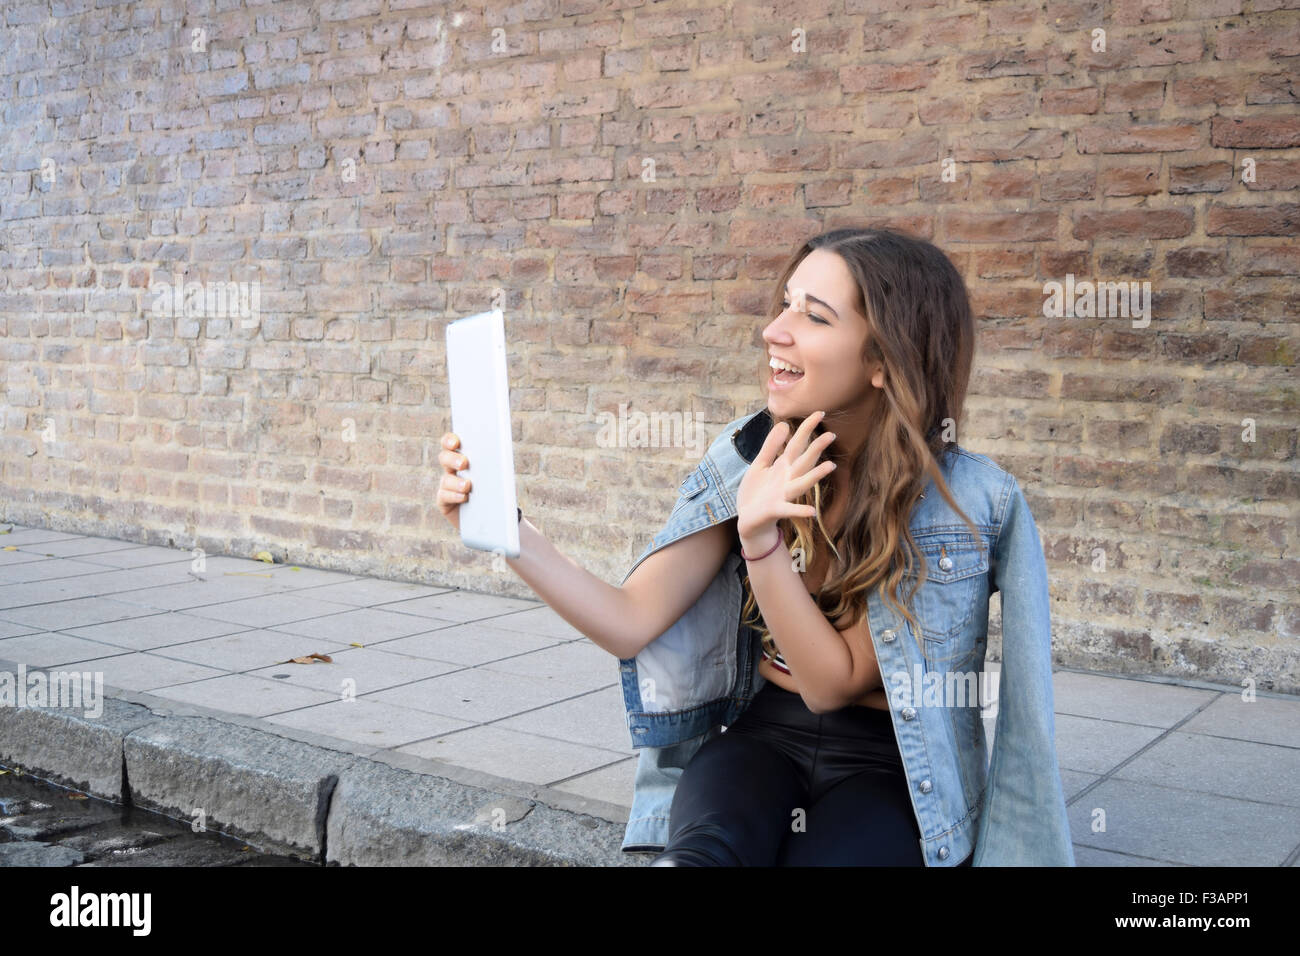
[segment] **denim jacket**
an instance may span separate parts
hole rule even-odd
[[[970,865],[1075,865],[1055,747],[1048,587],[1045,561],[1036,525],[1015,478],[984,457],[951,444],[938,463],[952,494],[980,532],[986,546],[981,552],[966,525],[931,483],[914,509],[909,528],[926,558],[927,579],[912,600],[928,659],[923,661],[910,623],[885,602],[878,587],[868,599],[868,621],[921,838],[926,866],[955,866],[974,852]],[[633,801],[621,850],[662,851],[668,839],[669,812],[678,778],[699,748],[737,720],[766,681],[758,672],[758,634],[741,621],[743,562],[734,548],[697,602],[634,658],[619,660],[631,745],[639,751]],[[625,576],[623,583],[649,555],[694,532],[737,517],[736,496],[741,479],[773,424],[765,408],[729,423],[679,486],[677,501],[667,521]],[[979,693],[957,693],[984,684],[989,599],[994,589],[1002,593],[1002,662],[991,764],[982,722]],[[903,578],[898,598],[905,601],[910,580]]]

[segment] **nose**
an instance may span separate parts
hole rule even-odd
[[[790,309],[785,309],[766,326],[763,331],[763,340],[770,345],[778,344],[787,345],[792,341],[790,333],[786,327],[786,319],[790,313]]]

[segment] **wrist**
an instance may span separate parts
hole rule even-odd
[[[780,543],[781,535],[779,527],[774,521],[764,525],[756,528],[737,531],[742,551],[745,555],[758,556],[770,551],[774,543]]]

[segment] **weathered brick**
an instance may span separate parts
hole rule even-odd
[[[1180,209],[1158,209],[1154,210],[1125,210],[1110,212],[1086,212],[1078,214],[1074,220],[1072,235],[1077,239],[1163,239],[1180,238],[1191,234],[1194,226],[1194,216],[1191,211]]]
[[[1015,213],[976,213],[953,213],[945,216],[945,230],[951,241],[964,242],[1026,241],[1044,241],[1056,238],[1059,218],[1055,212]]]
[[[1046,115],[1092,114],[1097,112],[1100,104],[1100,90],[1096,87],[1081,87],[1068,89],[1044,90],[1041,97],[1041,111]]]
[[[1300,203],[1280,203],[1275,205],[1244,206],[1212,205],[1208,209],[1205,230],[1208,236],[1295,236],[1300,230]]]
[[[1300,118],[1293,115],[1240,118],[1216,116],[1211,121],[1211,145],[1219,147],[1251,149],[1269,148],[1284,148],[1300,145]]]
[[[1076,147],[1080,153],[1147,153],[1151,152],[1193,150],[1205,144],[1205,130],[1198,125],[1180,124],[1180,125],[1105,127],[1083,127],[1076,132]]]
[[[1257,60],[1275,57],[1294,56],[1300,54],[1300,24],[1293,18],[1284,21],[1243,25],[1231,30],[1220,30],[1215,35],[1214,59],[1228,61]]]
[[[1100,178],[1102,195],[1111,196],[1153,195],[1163,191],[1159,179],[1159,170],[1157,166],[1140,165],[1136,166],[1114,167],[1103,169]]]
[[[1194,277],[1225,275],[1227,267],[1227,254],[1225,250],[1204,248],[1169,249],[1165,255],[1166,272],[1169,276]]]
[[[844,93],[860,93],[864,92],[883,93],[918,90],[927,87],[934,74],[923,64],[894,65],[890,63],[844,67],[840,72],[840,86]]]
[[[1111,83],[1105,88],[1103,112],[1121,112],[1159,109],[1164,102],[1165,92],[1165,79],[1143,80],[1124,83]]]
[[[1221,192],[1231,187],[1233,179],[1233,172],[1231,164],[1217,162],[1204,164],[1187,166],[1179,165],[1171,166],[1169,180],[1169,193],[1174,194],[1205,192]]]
[[[1034,106],[1034,95],[1023,92],[1002,92],[1002,94],[992,94],[980,99],[979,110],[976,114],[981,120],[989,121],[996,120],[1009,120],[1028,115]]]

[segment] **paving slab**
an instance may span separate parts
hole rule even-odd
[[[142,616],[78,627],[63,627],[61,633],[131,650],[142,651],[171,646],[247,630],[247,626],[189,615],[182,612],[164,612],[148,612]]]
[[[1202,792],[1119,779],[1108,779],[1066,808],[1075,845],[1192,866],[1283,866],[1295,850],[1300,829],[1300,808],[1223,797]]]
[[[470,722],[440,715],[420,712],[364,698],[352,698],[348,700],[338,700],[267,716],[267,721],[281,728],[294,728],[323,734],[353,744],[355,752],[368,754],[383,749],[404,749],[407,745],[438,738],[452,731],[474,727]]]
[[[498,617],[488,624],[478,622],[462,624],[448,621],[440,622],[440,626],[414,636],[389,640],[376,645],[387,651],[467,666],[476,666],[559,644],[562,639],[551,635],[505,628]]]

